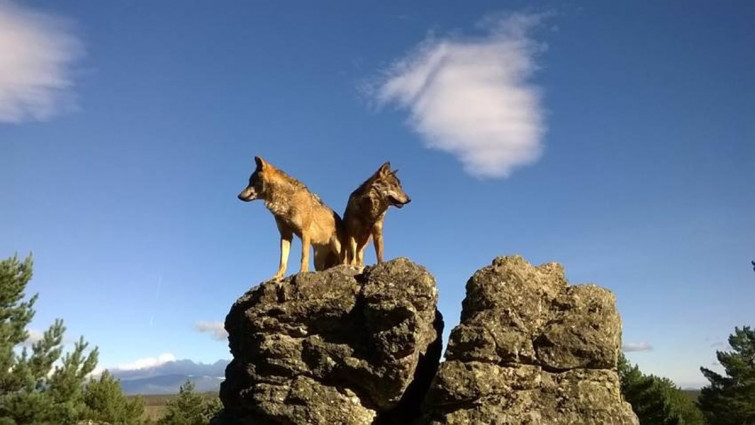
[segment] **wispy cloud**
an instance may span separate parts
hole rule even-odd
[[[214,339],[222,341],[227,340],[228,334],[226,331],[222,322],[207,322],[201,321],[196,323],[195,324],[195,329],[200,332],[205,333],[209,333]]]
[[[72,21],[24,7],[8,0],[0,0],[0,73],[0,122],[17,123],[30,120],[46,120],[61,110],[71,106],[73,101],[71,65],[83,52],[82,44],[72,31]]]
[[[720,336],[708,336],[704,338],[704,342],[709,345],[708,346],[716,348],[717,347],[724,347],[728,345],[726,341],[720,338]]]
[[[544,45],[534,40],[530,35],[545,17],[541,14],[518,14],[498,16],[484,20],[480,25],[487,33],[479,38],[429,37],[407,56],[396,62],[371,91],[379,105],[393,103],[409,111],[408,125],[420,135],[426,147],[453,153],[462,163],[466,172],[478,177],[501,178],[509,176],[516,167],[534,163],[541,157],[543,136],[546,130],[540,88],[530,81],[537,67],[535,61],[537,54],[544,50]]]
[[[645,342],[630,342],[623,344],[622,348],[624,352],[633,352],[650,351],[654,349],[649,343]]]

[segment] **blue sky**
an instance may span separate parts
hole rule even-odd
[[[711,365],[733,327],[755,323],[755,274],[748,262],[755,258],[755,26],[755,5],[751,2],[543,2],[443,1],[386,4],[382,2],[94,2],[1,0],[0,9],[0,89],[0,178],[4,182],[0,213],[0,256],[35,254],[35,277],[28,291],[41,293],[33,328],[40,331],[61,316],[73,341],[81,335],[100,349],[101,367],[140,367],[176,358],[207,362],[230,357],[224,340],[214,334],[236,297],[276,271],[279,237],[270,213],[260,204],[237,201],[258,154],[304,182],[340,213],[351,191],[388,159],[392,162],[413,202],[402,210],[390,210],[385,225],[386,257],[408,256],[436,275],[447,332],[458,320],[466,279],[498,255],[521,254],[532,263],[561,262],[572,284],[594,282],[616,292],[629,357],[647,372],[669,377],[684,387],[705,383],[697,368]],[[299,257],[298,240],[292,248],[289,273],[294,272]]]

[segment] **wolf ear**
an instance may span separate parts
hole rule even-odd
[[[391,169],[391,165],[389,161],[387,161],[379,168],[378,173],[379,174],[384,176],[390,174],[391,172],[390,167]]]
[[[269,164],[259,156],[255,156],[254,158],[256,163],[257,170],[262,171],[266,169]]]

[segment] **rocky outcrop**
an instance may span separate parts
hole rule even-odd
[[[321,272],[297,274],[280,282],[266,282],[252,289],[236,301],[226,319],[225,325],[233,358],[226,371],[226,380],[221,387],[220,396],[225,409],[212,423],[217,424],[336,424],[411,423],[420,413],[421,402],[437,369],[441,351],[442,318],[436,308],[437,290],[434,279],[425,269],[406,259],[398,259],[367,269],[362,274],[343,265]]]
[[[628,403],[622,402],[616,366],[621,340],[621,323],[612,293],[594,285],[568,285],[562,267],[556,263],[533,267],[520,257],[499,257],[469,278],[460,324],[453,329],[444,362],[440,364],[442,320],[436,309],[437,293],[434,279],[424,268],[401,258],[359,272],[343,265],[321,272],[299,274],[279,282],[266,282],[250,290],[234,304],[225,321],[233,359],[226,369],[226,380],[220,388],[224,411],[212,422],[217,425],[246,424],[430,424],[631,425],[639,424]]]
[[[453,329],[445,357],[426,397],[422,424],[638,424],[637,419],[628,403],[622,401],[616,366],[621,340],[621,323],[612,293],[594,285],[569,286],[561,266],[555,263],[534,267],[520,257],[499,257],[489,266],[477,271],[468,282],[460,324]]]

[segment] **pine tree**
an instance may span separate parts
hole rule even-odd
[[[742,328],[735,327],[735,332],[729,336],[728,342],[732,349],[730,352],[720,351],[715,352],[719,362],[724,368],[726,376],[721,375],[709,369],[701,367],[701,371],[710,384],[702,389],[698,404],[711,425],[750,425],[755,424],[755,331],[748,326]]]
[[[168,402],[166,406],[166,411],[163,417],[158,421],[158,425],[207,425],[210,421],[221,408],[220,403],[218,399],[206,399],[202,396],[194,392],[195,388],[194,384],[188,379],[180,388],[178,397]]]
[[[707,424],[705,417],[695,402],[691,399],[678,387],[672,382],[666,378],[661,378],[666,382],[662,385],[666,390],[666,396],[669,400],[673,410],[678,413],[682,420],[680,423],[684,425],[703,425]]]
[[[619,358],[619,365],[618,367],[622,393],[626,401],[630,403],[634,412],[638,417],[641,425],[679,425],[681,421],[678,415],[674,415],[671,409],[670,403],[663,397],[655,380],[650,377],[643,374],[636,365],[632,367],[622,354]]]
[[[88,344],[81,338],[75,345],[72,351],[63,355],[63,338],[65,330],[62,320],[58,319],[42,334],[41,338],[29,347],[25,345],[29,337],[28,327],[34,316],[34,305],[38,297],[34,295],[25,301],[24,291],[32,276],[33,263],[30,255],[21,263],[15,256],[0,262],[0,425],[47,424],[61,425],[74,424],[94,417],[92,412],[118,402],[118,397],[102,400],[97,404],[88,405],[85,383],[97,364],[98,352],[96,347],[87,353]],[[117,419],[113,423],[130,423]]]
[[[123,393],[119,383],[109,372],[105,371],[98,379],[93,379],[83,388],[83,399],[86,406],[83,418],[99,423],[107,423],[123,425],[140,425],[144,423],[144,402],[140,397],[130,398]]]
[[[705,425],[705,420],[698,408],[683,393],[673,382],[666,378],[643,374],[636,365],[632,367],[622,353],[619,358],[618,368],[620,377],[622,394],[626,401],[630,403],[639,420],[641,425]]]

